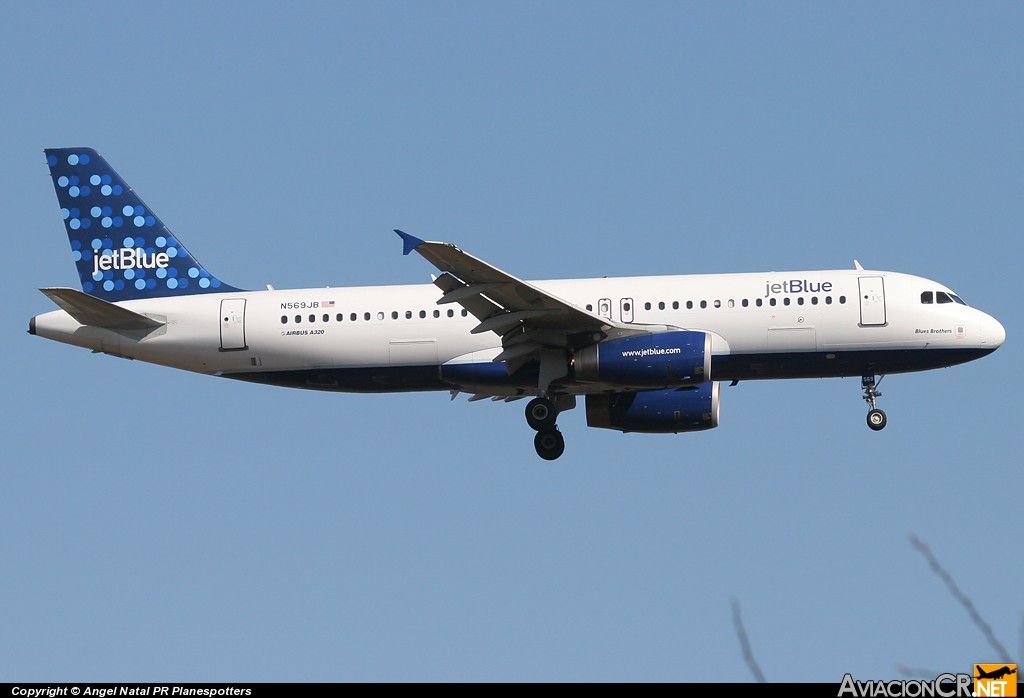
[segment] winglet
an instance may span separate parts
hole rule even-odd
[[[407,255],[425,242],[425,241],[395,228],[394,232],[398,234],[403,239],[403,255]]]

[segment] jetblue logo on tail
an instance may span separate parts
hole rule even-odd
[[[94,276],[102,271],[111,270],[146,269],[166,269],[169,265],[169,257],[167,253],[163,252],[148,255],[143,249],[132,249],[121,248],[113,255],[94,255]]]
[[[239,290],[223,283],[207,271],[170,232],[160,220],[97,152],[86,148],[45,150],[47,161],[84,292],[109,301]]]

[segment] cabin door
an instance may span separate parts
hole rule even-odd
[[[225,351],[246,350],[244,319],[246,299],[226,299],[221,301],[220,316],[220,339],[221,343],[220,350]]]
[[[886,324],[886,315],[884,291],[884,282],[882,277],[859,277],[860,305],[860,326],[882,326]]]

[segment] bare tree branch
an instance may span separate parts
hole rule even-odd
[[[935,672],[926,668],[914,668],[901,664],[897,664],[896,669],[898,673],[909,678],[932,679],[938,676],[942,672]]]
[[[970,599],[958,587],[950,574],[941,566],[928,546],[912,533],[909,537],[912,546],[923,554],[934,572],[940,577],[956,600],[964,607],[974,624],[982,631],[989,643],[999,655],[1001,661],[1008,663],[1012,662],[1007,651],[995,636],[990,626],[981,616]]]
[[[739,602],[735,599],[731,599],[731,603],[733,614],[733,623],[741,646],[743,657],[753,675],[756,681],[760,683],[765,683],[766,679],[755,659],[743,624]]]

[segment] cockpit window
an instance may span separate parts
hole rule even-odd
[[[926,291],[921,293],[921,304],[928,304],[936,303],[941,304],[956,303],[962,305],[967,306],[966,302],[962,300],[959,296],[951,292],[939,291]]]

